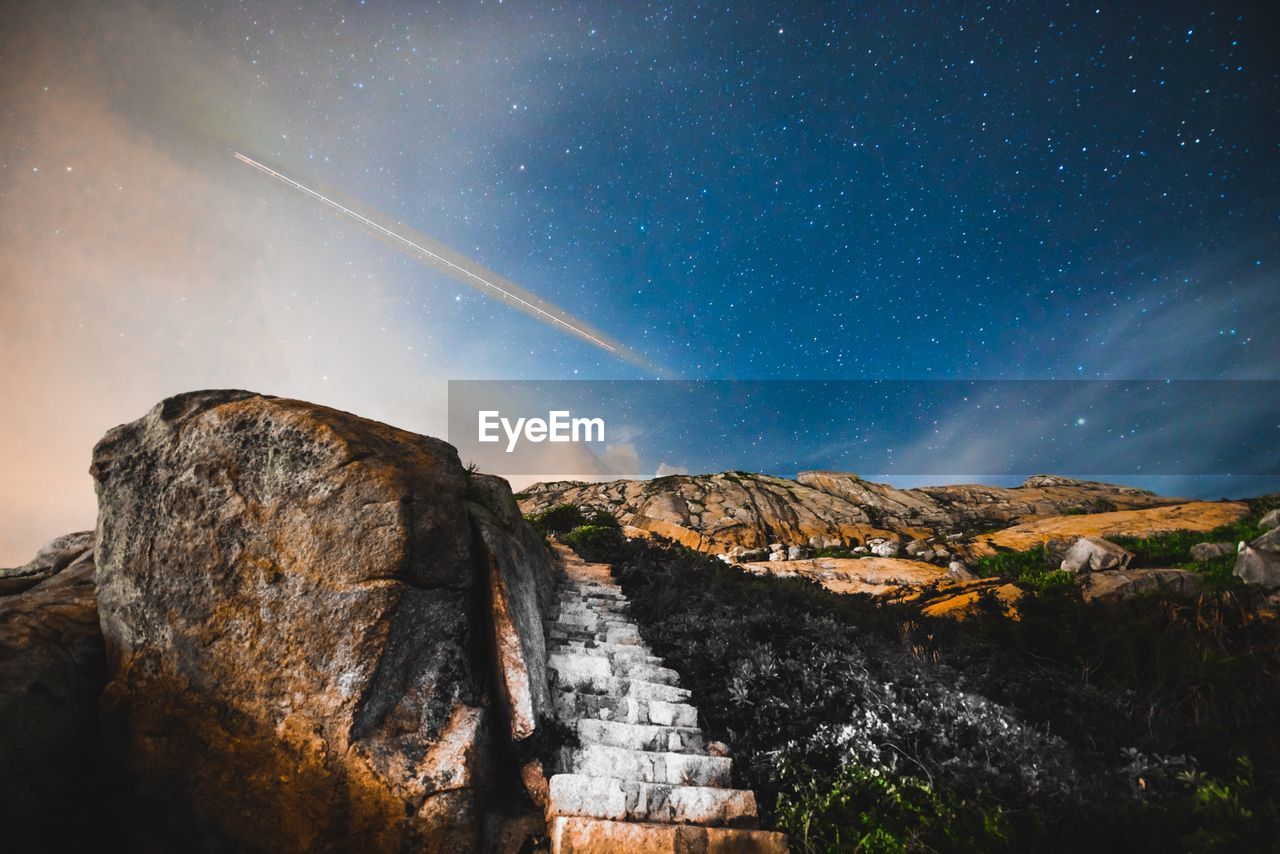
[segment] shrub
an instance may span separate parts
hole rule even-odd
[[[543,536],[563,534],[581,526],[593,526],[619,528],[618,523],[614,516],[607,511],[594,508],[583,508],[566,502],[535,514],[525,516],[526,520]]]
[[[543,536],[563,533],[587,523],[580,508],[573,504],[566,503],[555,506],[534,514],[526,515],[525,519]]]
[[[1019,603],[1017,620],[1009,618],[992,598],[964,621],[925,618],[912,603],[879,604],[867,597],[834,594],[809,581],[751,575],[683,547],[661,542],[612,539],[609,554],[647,644],[683,675],[709,736],[733,745],[735,785],[755,789],[765,822],[789,832],[797,850],[1068,850],[1088,847],[1163,850],[1222,845],[1246,848],[1280,829],[1275,782],[1280,778],[1280,629],[1252,616],[1256,603],[1235,593],[1208,594],[1192,604],[1156,598],[1110,606],[1083,602],[1075,588],[1051,586]],[[1028,557],[1007,553],[1001,565],[1024,576],[1034,568]],[[589,554],[602,533],[577,537]],[[1236,772],[1240,756],[1253,760],[1248,777]]]
[[[997,576],[1020,584],[1030,589],[1041,592],[1075,585],[1075,576],[1049,565],[1042,549],[1036,548],[1025,551],[998,549],[996,553],[979,558],[975,563],[976,573],[982,577]]]
[[[619,559],[625,549],[626,539],[616,524],[611,525],[589,524],[580,526],[557,537],[560,541],[574,549],[583,559],[591,562],[612,563]]]

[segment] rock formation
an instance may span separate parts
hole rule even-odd
[[[867,481],[846,472],[802,472],[795,481],[763,475],[734,472],[711,475],[677,475],[646,481],[615,481],[604,483],[555,482],[535,484],[521,494],[521,508],[529,514],[566,502],[610,511],[623,524],[665,536],[706,552],[728,552],[733,548],[756,549],[779,543],[781,547],[812,545],[814,538],[831,545],[855,546],[877,538],[894,545],[881,546],[880,557],[896,555],[898,541],[970,533],[977,529],[1008,525],[1024,519],[1112,509],[1138,509],[1183,503],[1181,499],[1163,498],[1140,489],[1040,475],[1027,479],[1020,488],[1004,488],[975,485],[956,485],[903,490]]]
[[[0,596],[22,592],[55,575],[91,551],[94,544],[94,531],[84,531],[65,535],[54,539],[41,548],[32,560],[20,567],[0,569]]]
[[[527,634],[551,588],[545,550],[519,518],[504,483],[470,477],[450,445],[323,407],[242,392],[198,392],[165,400],[141,420],[114,429],[95,448],[92,470],[99,494],[99,603],[110,677],[101,702],[109,757],[132,827],[169,845],[300,850],[476,850],[495,757],[490,741],[499,728],[527,735],[548,705],[540,652]],[[491,702],[493,685],[506,703]]]
[[[99,818],[97,702],[104,683],[104,655],[96,605],[92,534],[65,536],[44,547],[29,565],[40,563],[50,568],[43,581],[20,593],[0,596],[0,772],[0,812],[10,850],[55,850],[105,842]],[[77,820],[66,820],[68,805],[74,803]]]

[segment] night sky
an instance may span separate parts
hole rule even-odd
[[[1271,4],[699,4],[514,2],[371,4],[64,5],[23,11],[5,23],[4,154],[0,193],[6,311],[0,317],[1,391],[23,416],[6,419],[0,455],[25,465],[4,493],[0,559],[69,528],[92,504],[84,471],[94,438],[169,392],[227,384],[318,400],[425,432],[443,433],[443,381],[464,378],[643,378],[646,372],[450,280],[230,158],[227,149],[243,151],[444,242],[579,317],[683,379],[792,379],[1280,379],[1280,167],[1280,52]],[[68,400],[83,414],[66,426]]]

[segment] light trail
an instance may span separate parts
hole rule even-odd
[[[478,284],[494,291],[525,309],[612,353],[621,355],[619,348],[547,310],[428,248],[384,226],[364,215],[235,150],[230,153],[238,160],[289,186],[298,190],[338,212],[351,218],[382,236],[405,248],[421,254],[442,265],[449,271],[458,275],[465,281]]]

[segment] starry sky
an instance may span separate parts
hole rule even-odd
[[[683,379],[1280,379],[1280,167],[1280,67],[1274,11],[1265,3],[842,4],[453,2],[94,4],[71,1],[14,8],[0,24],[5,49],[0,84],[0,400],[0,564],[22,561],[46,538],[93,523],[89,449],[107,427],[139,416],[165,394],[228,385],[316,400],[437,436],[444,433],[446,379],[642,379],[650,373],[443,276],[228,156],[237,149],[476,259]],[[1219,481],[1177,484],[1186,493],[1217,494]],[[700,463],[674,450],[644,464]]]

